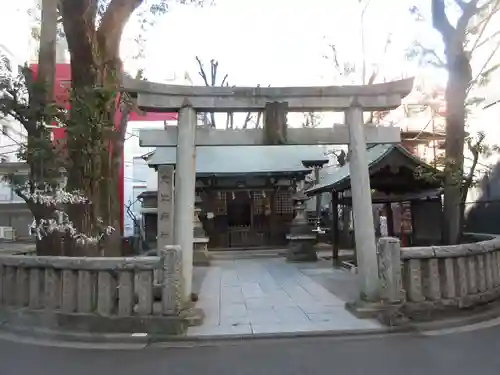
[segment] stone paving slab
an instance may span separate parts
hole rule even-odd
[[[204,310],[206,317],[203,326],[189,328],[187,336],[238,335],[247,334],[304,332],[311,331],[376,330],[382,327],[378,321],[358,319],[344,308],[345,300],[330,292],[317,279],[322,273],[331,278],[332,273],[348,273],[348,271],[333,268],[327,263],[323,263],[324,272],[318,271],[321,264],[312,269],[295,264],[288,263],[283,259],[264,258],[258,259],[223,260],[213,261],[211,266],[204,269],[203,273],[195,271],[195,276],[203,274],[203,281],[197,280],[199,287],[199,299],[196,305]],[[307,275],[311,270],[314,278]]]

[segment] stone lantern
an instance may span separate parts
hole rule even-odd
[[[193,230],[193,264],[197,266],[210,266],[210,257],[208,251],[208,244],[209,240],[203,228],[203,226],[199,218],[199,216],[202,210],[201,206],[202,200],[197,192],[195,199],[195,204],[193,221],[194,225]]]
[[[312,228],[307,219],[306,208],[305,202],[308,198],[302,189],[292,196],[294,202],[295,216],[291,224],[289,233],[286,237],[288,241],[287,260],[297,262],[317,261],[317,256],[315,248],[316,238],[316,234],[312,232]]]
[[[320,184],[320,171],[327,162],[328,164],[328,157],[323,159],[303,160],[302,163],[304,167],[313,170],[313,181],[314,185]],[[321,209],[322,202],[321,201],[322,196],[323,195],[319,194],[315,196],[315,210],[318,229],[320,227]]]

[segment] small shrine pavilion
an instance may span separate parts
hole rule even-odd
[[[399,236],[405,246],[437,244],[441,241],[442,215],[441,190],[442,182],[437,176],[435,168],[420,159],[398,144],[378,144],[367,147],[370,184],[372,191],[373,212],[365,213],[374,215],[375,230],[378,235]],[[350,164],[348,161],[343,167],[327,167],[322,172],[321,182],[307,189],[305,194],[313,196],[325,193],[331,193],[331,210],[332,216],[331,237],[333,244],[333,254],[334,258],[338,256],[339,247],[354,247],[353,243],[348,244],[340,242],[341,237],[339,233],[341,225],[339,217],[343,212],[349,211],[346,207],[352,206]],[[386,217],[386,228],[381,228],[380,216]]]
[[[308,160],[321,160],[323,164],[329,161],[322,146],[248,146],[244,147],[232,146],[221,147],[207,146],[198,146],[196,154],[196,192],[201,199],[201,220],[208,240],[208,249],[243,249],[269,247],[281,247],[287,244],[286,236],[294,216],[293,195],[296,191],[296,187],[312,170],[302,163]],[[157,234],[157,192],[146,192],[141,195],[143,202],[143,216],[147,243],[154,244]],[[148,165],[157,170],[160,165],[176,165],[176,149],[167,147],[158,147],[154,152],[148,155],[147,160]]]

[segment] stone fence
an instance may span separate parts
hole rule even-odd
[[[471,235],[477,242],[448,246],[440,246],[400,248],[399,240],[392,238],[380,238],[378,245],[379,275],[381,282],[381,288],[382,300],[390,304],[400,304],[406,312],[415,312],[455,308],[459,309],[490,302],[500,297],[500,238],[495,235],[479,235]]]
[[[4,321],[17,325],[40,326],[46,328],[66,328],[78,331],[95,332],[139,332],[143,333],[158,332],[170,334],[181,333],[183,328],[178,323],[181,312],[181,249],[177,246],[170,246],[160,251],[160,256],[144,257],[112,258],[4,255],[0,255],[0,315]]]

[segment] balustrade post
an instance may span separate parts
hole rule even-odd
[[[196,193],[195,202],[195,206],[193,218],[193,234],[194,238],[193,245],[193,264],[197,266],[210,266],[210,257],[208,251],[208,246],[209,238],[207,237],[202,224],[199,218],[199,216],[202,211],[202,199],[198,193]]]
[[[398,239],[389,237],[384,237],[379,239],[377,247],[379,273],[381,292],[381,299],[386,302],[392,304],[397,304],[404,301],[404,294],[402,286],[402,267],[400,242]]]

